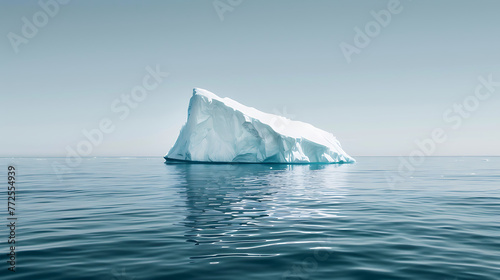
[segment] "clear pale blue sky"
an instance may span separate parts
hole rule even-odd
[[[144,155],[163,156],[172,146],[187,116],[187,106],[193,87],[201,87],[266,112],[278,113],[313,124],[336,135],[350,155],[405,155],[415,149],[414,140],[428,137],[433,128],[442,127],[448,132],[449,141],[438,146],[435,155],[500,155],[500,89],[478,107],[458,130],[442,119],[443,112],[473,93],[480,75],[492,74],[494,80],[500,81],[500,1],[401,1],[403,12],[393,15],[390,23],[348,64],[339,46],[343,42],[353,44],[355,26],[362,28],[373,19],[369,11],[385,9],[389,1],[341,1],[245,0],[220,20],[211,1],[83,1],[73,0],[59,11],[28,43],[19,46],[19,53],[15,53],[8,38],[9,31],[20,35],[24,17],[31,19],[40,8],[37,1],[0,1],[0,103],[2,107],[0,118],[0,156],[64,156],[66,146],[74,146],[83,138],[82,129],[95,129],[102,118],[111,118],[117,127],[92,151],[92,156]],[[141,83],[147,65],[158,66],[171,75],[122,121],[110,108],[111,102]]]

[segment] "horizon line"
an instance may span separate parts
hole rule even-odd
[[[152,156],[154,155],[148,156],[136,156],[121,155],[117,156],[83,156],[79,158],[121,158],[125,157],[132,158],[164,158],[164,156]],[[431,156],[424,156],[427,157],[500,157],[500,155],[433,155]],[[66,156],[0,156],[0,158],[66,158]],[[408,155],[359,155],[357,156],[352,156],[355,157],[408,157]]]

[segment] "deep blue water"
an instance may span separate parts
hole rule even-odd
[[[12,163],[17,169],[16,229],[17,247],[17,273],[7,271],[8,231],[4,225],[0,231],[2,264],[0,279],[180,279],[428,279],[500,279],[500,157],[430,157],[413,173],[394,185],[387,183],[387,172],[397,172],[399,159],[392,157],[358,157],[355,165],[246,165],[164,164],[163,158],[88,158],[60,179],[54,174],[52,163],[63,159],[0,158],[3,182],[7,180],[7,166]],[[7,224],[6,182],[1,193],[2,224]]]

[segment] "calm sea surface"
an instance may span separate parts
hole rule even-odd
[[[115,279],[215,279],[219,280],[256,279],[500,279],[500,157],[430,157],[413,172],[408,172],[395,184],[388,183],[386,176],[398,175],[399,159],[394,157],[358,157],[355,165],[248,165],[164,164],[163,158],[85,158],[79,167],[69,170],[58,179],[52,167],[54,161],[63,163],[65,159],[43,158],[2,158],[0,173],[4,182],[0,197],[1,220],[0,241],[1,263],[0,280],[19,279]],[[8,272],[7,183],[7,169],[9,165],[16,166],[16,273]]]

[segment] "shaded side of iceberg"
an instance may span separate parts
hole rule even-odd
[[[229,98],[221,98],[206,90],[195,88],[188,109],[188,120],[181,130],[177,141],[165,157],[166,160],[220,163],[351,163],[356,161],[343,151],[339,142],[332,134],[300,121],[293,121],[280,116],[264,113],[254,108],[245,106]]]

